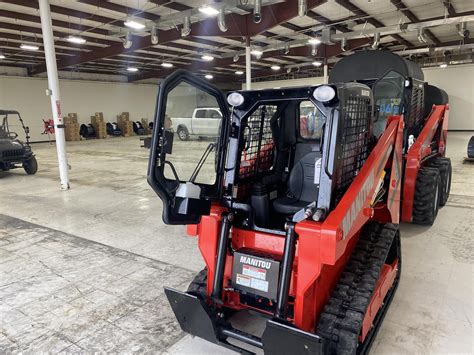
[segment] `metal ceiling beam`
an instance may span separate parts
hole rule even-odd
[[[375,27],[384,27],[384,24],[372,17],[367,13],[358,7],[347,0],[335,0],[338,4],[357,15],[368,19],[366,21]],[[391,36],[396,39],[401,43],[402,43],[408,47],[413,47],[413,44],[406,40],[401,36],[399,35],[395,34]]]
[[[453,6],[452,1],[453,0],[442,0],[443,2],[443,4],[446,10],[450,16],[456,16],[456,12]]]
[[[124,14],[124,16],[131,16],[145,19],[147,20],[156,21],[160,19],[160,16],[155,14],[133,8],[110,2],[107,0],[79,0],[79,2],[90,5],[106,9]]]
[[[402,0],[390,0],[390,1],[397,9],[399,11],[409,19],[412,23],[420,22],[420,20],[413,12],[409,10]],[[435,45],[439,45],[441,42],[428,28],[425,32],[426,34]]]

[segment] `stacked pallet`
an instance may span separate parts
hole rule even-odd
[[[107,138],[106,125],[102,112],[96,112],[94,116],[91,116],[91,123],[94,128],[95,132],[96,138],[100,139],[104,139]]]
[[[133,135],[133,124],[131,120],[130,122],[129,112],[123,112],[123,113],[117,116],[117,124],[122,131],[122,135],[126,137]]]
[[[148,119],[144,118],[142,118],[141,121],[142,125],[145,130],[145,134],[148,135],[152,133],[152,132],[149,127],[149,124]]]
[[[79,132],[80,126],[78,122],[77,114],[75,113],[70,113],[63,119],[65,126],[65,140],[68,141],[78,141],[80,140],[80,136]]]

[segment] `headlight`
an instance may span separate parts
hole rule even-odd
[[[332,100],[336,95],[336,92],[334,88],[328,85],[323,85],[316,88],[313,93],[313,96],[317,101],[322,102],[328,102]]]
[[[244,103],[244,99],[243,95],[237,92],[231,92],[227,97],[227,101],[229,105],[234,106],[236,107],[241,105]]]

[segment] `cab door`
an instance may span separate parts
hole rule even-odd
[[[163,221],[167,224],[197,224],[202,216],[210,213],[211,202],[220,198],[222,193],[227,136],[230,123],[230,115],[226,101],[222,92],[207,81],[196,76],[185,70],[178,70],[160,83],[159,87],[150,152],[148,171],[148,182],[161,199],[163,203]],[[172,117],[182,117],[191,116],[195,109],[204,105],[218,107],[222,115],[222,124],[215,128],[211,138],[201,140],[191,135],[187,141],[178,140],[173,131],[164,123]]]

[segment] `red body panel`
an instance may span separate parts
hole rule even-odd
[[[361,229],[369,220],[373,219],[376,211],[384,214],[387,222],[398,223],[400,194],[399,183],[401,172],[403,117],[394,115],[389,121],[388,127],[369,156],[366,162],[338,205],[329,215],[323,223],[305,220],[296,224],[295,230],[298,236],[290,289],[290,303],[293,307],[293,318],[288,320],[293,322],[297,327],[306,331],[314,331],[316,321],[326,302],[357,242]],[[199,236],[199,246],[208,270],[208,279],[207,290],[209,295],[212,291],[212,282],[214,275],[221,214],[226,209],[214,205],[209,216],[203,216],[198,226],[188,227],[190,234]],[[280,235],[241,229],[234,227],[231,231],[232,249],[247,248],[279,256],[283,255],[284,237]],[[233,258],[228,252],[225,266],[223,300],[225,306],[236,309],[250,308],[246,305],[240,304],[240,295],[230,288]],[[389,203],[382,203],[372,206],[372,201],[382,174],[384,170],[391,170],[390,177],[395,182],[389,186],[388,195],[391,199]],[[389,282],[383,282],[380,287],[385,287]],[[379,307],[374,302],[372,310]]]
[[[416,180],[419,170],[422,166],[425,159],[429,156],[433,155],[444,156],[446,148],[448,116],[449,110],[448,105],[434,105],[432,110],[426,121],[426,124],[414,143],[410,148],[405,156],[405,169],[403,189],[402,214],[402,222],[412,222],[412,214]],[[431,150],[431,142],[435,142],[438,149],[435,153]]]

